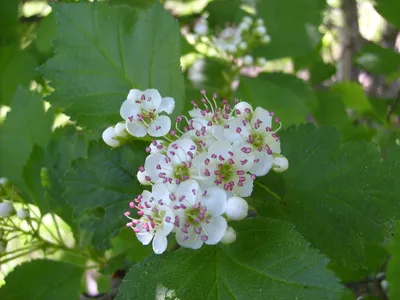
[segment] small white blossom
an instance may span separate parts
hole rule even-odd
[[[261,25],[257,27],[256,27],[255,31],[258,35],[263,36],[265,35],[267,31],[265,26]]]
[[[260,66],[264,66],[266,62],[266,59],[262,57],[258,57],[260,58],[257,58],[257,65]]]
[[[246,42],[241,42],[239,45],[239,49],[242,50],[246,50],[248,46]]]
[[[20,219],[24,219],[28,218],[30,214],[29,209],[24,209],[24,208],[22,209],[18,209],[16,213],[18,218]]]
[[[226,231],[222,239],[221,238],[221,243],[228,244],[229,244],[233,243],[236,239],[237,237],[236,232],[233,228],[229,226]]]
[[[265,35],[261,37],[261,42],[265,44],[268,44],[269,43],[271,39],[269,35]]]
[[[248,203],[243,198],[234,196],[235,197],[230,197],[227,202],[226,209],[225,213],[227,217],[233,220],[239,220],[243,219],[247,216],[248,212]]]
[[[1,203],[0,204],[0,218],[3,218],[8,217],[12,215],[14,211],[14,207],[13,207],[12,203],[8,202],[3,202]]]
[[[221,32],[215,41],[216,46],[222,50],[228,52],[232,53],[236,51],[239,45],[242,41],[241,30],[231,27],[227,27]]]
[[[112,147],[117,147],[121,145],[121,143],[119,139],[118,141],[118,136],[116,135],[114,127],[110,126],[103,132],[102,137],[104,142],[108,145]]]
[[[264,25],[264,23],[263,19],[260,18],[256,20],[256,24],[259,26]]]
[[[176,232],[176,240],[181,246],[194,249],[198,249],[205,243],[211,245],[217,244],[222,239],[227,228],[227,221],[222,215],[225,210],[226,200],[226,193],[221,189],[216,187],[212,187],[202,191],[198,183],[194,180],[190,180],[182,183],[171,197],[173,200],[174,208],[178,217],[178,228]]]
[[[138,239],[143,245],[148,245],[152,240],[153,251],[157,254],[161,254],[167,249],[167,237],[174,228],[173,221],[175,217],[173,210],[169,207],[170,201],[168,197],[168,190],[166,190],[164,186],[154,185],[152,192],[145,191],[129,204],[130,208],[137,208],[141,219],[135,219],[130,217],[130,211],[125,212],[125,216],[131,220],[126,224],[133,229]]]
[[[243,18],[242,22],[245,23],[252,24],[253,20],[253,19],[247,16],[243,17]]]
[[[208,27],[207,20],[203,18],[201,18],[197,20],[194,26],[194,32],[199,35],[201,36],[206,35],[208,31]]]
[[[243,61],[244,65],[249,66],[253,64],[253,57],[250,55],[246,55],[243,59]]]
[[[120,109],[121,116],[126,122],[126,129],[132,136],[139,137],[143,137],[147,134],[154,137],[160,137],[165,135],[170,131],[171,125],[171,121],[169,117],[164,115],[160,115],[160,113],[164,112],[168,114],[172,112],[175,106],[175,100],[169,97],[163,98],[156,89],[150,89],[143,91],[132,89],[129,93],[127,99],[123,103]]]
[[[285,171],[288,169],[289,163],[286,157],[280,155],[274,158],[273,167],[273,171],[280,173]]]
[[[4,177],[1,177],[0,180],[0,186],[4,186],[8,183],[8,179]]]

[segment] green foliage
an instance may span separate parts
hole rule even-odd
[[[365,256],[364,247],[365,243],[381,242],[388,235],[387,222],[400,217],[399,197],[400,193],[397,176],[400,172],[398,163],[381,162],[379,152],[374,146],[364,142],[350,142],[342,145],[337,131],[329,128],[315,129],[312,125],[289,129],[281,134],[282,148],[290,163],[289,170],[274,180],[283,188],[275,190],[275,183],[266,177],[261,178],[257,183],[257,189],[254,193],[256,200],[253,204],[260,215],[264,215],[278,217],[289,221],[295,225],[297,230],[315,247],[340,264],[345,264],[357,266],[365,265]]]
[[[147,144],[136,140],[132,145],[127,145],[123,147],[112,150],[102,142],[99,143],[95,142],[89,145],[88,155],[86,159],[82,158],[75,161],[70,172],[67,173],[63,182],[66,189],[65,197],[69,205],[73,208],[78,221],[80,225],[92,231],[92,244],[101,248],[110,246],[109,239],[129,220],[124,217],[123,212],[127,210],[129,201],[141,193],[141,187],[137,181],[136,176],[138,167],[143,164],[146,152],[144,151]]]
[[[375,0],[375,7],[378,12],[388,21],[398,28],[400,28],[399,11],[400,13],[400,2],[396,0]]]
[[[6,278],[6,285],[0,288],[0,298],[4,300],[24,300],[29,299],[52,300],[56,299],[61,300],[65,300],[78,299],[80,290],[80,280],[83,273],[83,269],[70,264],[58,261],[42,260],[35,260],[16,267]]]
[[[400,222],[397,225],[397,231],[395,236],[392,241],[390,248],[390,252],[392,256],[390,261],[388,265],[387,275],[387,279],[389,283],[389,291],[390,299],[398,299],[400,296],[400,283],[399,285],[400,277],[400,256],[399,258],[400,252]]]
[[[129,89],[133,88],[144,89],[153,87],[158,89],[163,97],[168,96],[175,98],[178,114],[183,106],[184,87],[179,60],[179,43],[180,37],[178,25],[170,15],[166,14],[161,6],[157,4],[147,12],[137,12],[126,6],[110,6],[104,4],[60,4],[54,5],[54,11],[57,24],[56,56],[47,62],[43,69],[44,75],[51,80],[51,84],[56,90],[48,99],[55,106],[65,108],[65,112],[82,126],[101,129],[120,120],[119,107],[126,98]]]
[[[249,102],[256,106],[260,106],[268,108],[268,110],[276,113],[276,116],[280,118],[285,126],[292,124],[298,124],[304,122],[313,109],[316,105],[317,101],[314,94],[309,86],[301,80],[294,76],[281,73],[264,73],[256,78],[250,78],[242,77],[240,83],[236,96],[241,100]],[[286,88],[290,85],[290,89]]]
[[[19,87],[11,103],[11,112],[9,112],[5,122],[0,129],[0,176],[7,177],[15,183],[23,183],[23,168],[29,159],[35,145],[44,148],[46,147],[51,136],[51,128],[53,120],[53,114],[49,111],[45,112],[44,104],[40,98],[24,88]]]
[[[156,286],[164,286],[176,296],[184,299],[188,296],[192,299],[291,299],[338,299],[341,288],[334,276],[325,268],[327,260],[315,250],[309,247],[308,243],[289,225],[281,221],[268,219],[239,221],[234,226],[238,234],[238,240],[230,246],[208,246],[196,251],[190,250],[180,250],[160,256],[152,256],[140,263],[133,266],[122,285],[120,289],[118,300],[140,299],[155,299]]]

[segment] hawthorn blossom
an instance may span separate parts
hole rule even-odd
[[[160,115],[160,113],[164,112],[168,114],[172,113],[175,106],[175,102],[173,98],[168,97],[162,98],[158,91],[155,89],[149,89],[142,91],[133,88],[129,93],[127,98],[123,103],[120,109],[121,116],[126,122],[126,129],[132,136],[139,137],[143,137],[147,134],[154,137],[160,137],[166,135],[169,131],[171,127],[171,121],[169,117],[165,115]]]
[[[236,51],[237,51],[238,46],[242,41],[242,37],[240,28],[228,27],[221,31],[221,32],[218,37],[214,40],[216,46],[223,51],[232,53]]]
[[[217,187],[210,187],[202,191],[197,181],[190,180],[180,184],[175,193],[171,194],[172,202],[178,220],[177,224],[176,239],[180,245],[187,248],[198,249],[204,244],[213,245],[218,243],[223,237],[227,228],[227,221],[222,215],[224,212],[227,199],[225,191]]]
[[[217,186],[222,188],[226,191],[242,197],[246,197],[251,195],[253,188],[253,183],[255,176],[248,173],[251,168],[253,167],[255,159],[251,152],[251,148],[245,147],[237,148],[231,145],[232,144],[226,140],[214,142],[205,154],[196,159],[196,163],[198,166],[198,171],[201,178],[201,182],[207,186]]]
[[[121,145],[124,140],[128,137],[128,134],[126,130],[125,131],[126,126],[125,122],[120,122],[115,125],[116,126],[111,126],[109,127],[103,132],[102,137],[104,142],[108,145],[112,147],[117,147]]]
[[[239,220],[243,219],[247,216],[248,212],[248,203],[243,198],[234,196],[235,197],[230,197],[227,201],[227,203],[225,213],[228,218],[234,220]]]
[[[8,217],[12,215],[14,211],[14,207],[13,207],[12,203],[8,202],[3,202],[1,203],[0,204],[0,218],[3,217]]]
[[[152,240],[152,246],[155,253],[160,254],[166,250],[167,246],[167,237],[174,228],[174,224],[170,221],[176,219],[173,211],[169,205],[169,200],[167,191],[161,186],[154,186],[152,192],[145,191],[137,197],[134,201],[129,204],[130,208],[138,208],[137,214],[141,216],[138,220],[130,217],[130,211],[125,212],[125,216],[131,220],[126,225],[134,230],[138,239],[143,245],[148,245]]]
[[[238,116],[242,116],[244,118],[237,118],[233,119],[226,124],[224,132],[224,137],[229,141],[236,145],[250,148],[255,160],[253,166],[249,169],[250,173],[260,176],[267,174],[274,164],[274,158],[273,154],[280,154],[281,150],[279,136],[276,134],[280,127],[276,130],[272,131],[272,123],[273,113],[270,113],[262,108],[258,107],[253,111],[251,105],[245,102],[244,103],[238,103],[236,112]],[[276,123],[280,122],[279,119],[275,119]]]
[[[197,152],[197,146],[191,139],[183,138],[170,143],[165,154],[157,153],[159,154],[152,154],[147,157],[145,162],[144,169],[151,180],[156,183],[163,183],[178,184],[191,178],[195,169],[193,167],[193,160]]]
[[[206,19],[205,18],[201,18],[196,21],[196,22],[193,29],[194,29],[194,32],[200,36],[206,35],[208,31],[208,24]]]

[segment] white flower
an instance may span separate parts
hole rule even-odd
[[[231,244],[232,243],[236,240],[237,236],[235,230],[231,227],[229,226],[226,231],[222,239],[221,238],[221,243],[227,244]]]
[[[252,24],[253,20],[253,19],[247,16],[245,16],[244,18],[243,16],[242,23],[245,23]]]
[[[202,159],[197,159],[198,170],[201,177],[201,182],[208,186],[218,186],[235,195],[246,197],[251,195],[253,188],[253,183],[255,176],[248,174],[249,170],[253,167],[255,158],[251,153],[251,149],[248,147],[234,148],[226,139],[212,144],[208,150],[207,154],[200,156]]]
[[[216,187],[212,187],[202,191],[196,181],[192,180],[181,183],[178,187],[172,198],[176,200],[171,201],[174,206],[175,212],[178,217],[178,228],[176,232],[176,240],[181,246],[194,249],[198,249],[205,243],[211,245],[217,244],[221,240],[225,233],[227,228],[227,221],[222,215],[225,210],[226,200],[226,193],[221,189]]]
[[[11,216],[14,211],[14,207],[13,207],[12,203],[8,202],[4,202],[0,203],[0,218],[2,218]]]
[[[116,124],[114,128],[115,134],[117,137],[126,138],[128,136],[128,132],[126,130],[126,123],[124,122],[120,122]]]
[[[240,50],[246,50],[248,46],[246,42],[241,42],[238,47],[239,47]]]
[[[285,171],[288,169],[289,163],[287,159],[287,158],[282,155],[279,155],[274,158],[273,167],[273,171],[280,173]]]
[[[273,153],[278,154],[281,152],[279,138],[276,132],[278,131],[280,127],[274,131],[272,129],[272,114],[258,106],[254,112],[248,104],[244,104],[245,110],[247,119],[236,118],[228,122],[225,126],[224,135],[227,140],[238,146],[249,147],[255,159],[253,166],[249,169],[250,173],[260,176],[267,174],[272,167],[274,162]],[[244,115],[240,112],[239,110],[239,115]]]
[[[264,66],[266,62],[266,59],[262,57],[258,57],[260,58],[257,58],[257,65],[260,66]]]
[[[174,110],[175,102],[171,97],[162,98],[156,89],[149,89],[142,91],[133,88],[129,93],[127,99],[123,103],[120,109],[121,116],[126,122],[126,129],[132,136],[139,137],[143,137],[147,134],[154,137],[160,137],[166,135],[169,131],[171,127],[171,121],[169,117],[164,115],[159,115],[160,113],[165,112],[169,114]]]
[[[248,203],[243,198],[234,196],[235,197],[230,197],[227,202],[226,209],[225,213],[227,217],[233,220],[239,220],[243,219],[247,216],[248,212]]]
[[[244,65],[245,65],[249,66],[253,64],[253,57],[250,55],[246,55],[243,59],[243,61]]]
[[[115,131],[114,127],[110,126],[103,132],[102,137],[105,143],[110,146],[113,147],[117,147],[121,145],[121,143],[119,139],[118,141],[118,137]]]
[[[263,19],[260,18],[256,20],[256,24],[259,26],[264,25],[264,23]]]
[[[18,218],[20,219],[24,219],[28,218],[30,214],[29,209],[18,209],[16,213]]]
[[[242,41],[241,32],[239,29],[231,27],[227,27],[221,32],[215,41],[216,46],[222,50],[228,52],[232,53],[236,51],[238,46]]]
[[[208,27],[207,20],[203,18],[201,18],[197,20],[194,26],[194,32],[199,35],[202,36],[202,35],[206,35],[208,31]]]
[[[4,177],[1,177],[0,180],[0,186],[4,186],[8,183],[8,179]]]
[[[240,23],[238,27],[240,29],[238,30],[245,31],[246,31],[250,29],[251,23],[247,22],[244,22]]]
[[[167,247],[167,237],[174,228],[174,224],[175,216],[173,210],[169,207],[170,201],[168,197],[169,193],[163,186],[154,185],[152,192],[145,191],[135,199],[136,205],[132,201],[130,204],[130,208],[138,208],[138,214],[141,215],[140,219],[135,219],[130,217],[130,211],[125,212],[125,216],[132,220],[126,224],[133,229],[138,239],[143,245],[148,245],[152,240],[153,251],[157,254],[163,253]]]
[[[269,35],[265,35],[261,37],[261,42],[265,44],[268,44],[269,43],[271,39]]]
[[[257,27],[256,27],[255,31],[258,35],[262,36],[266,34],[267,31],[265,26],[261,25]]]
[[[195,169],[193,166],[193,160],[197,152],[197,145],[190,139],[184,138],[172,142],[168,147],[166,154],[153,154],[148,156],[145,162],[144,169],[153,182],[158,183],[164,183],[177,184],[191,178]]]

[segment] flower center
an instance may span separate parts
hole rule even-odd
[[[174,179],[176,179],[182,182],[190,178],[190,168],[186,165],[179,165],[174,168],[173,173]]]
[[[219,167],[219,178],[224,182],[229,182],[231,179],[234,172],[232,165],[228,163],[225,164]]]
[[[262,134],[255,132],[253,133],[252,133],[250,137],[251,143],[255,147],[257,148],[264,147],[265,143],[264,140],[264,136]]]

